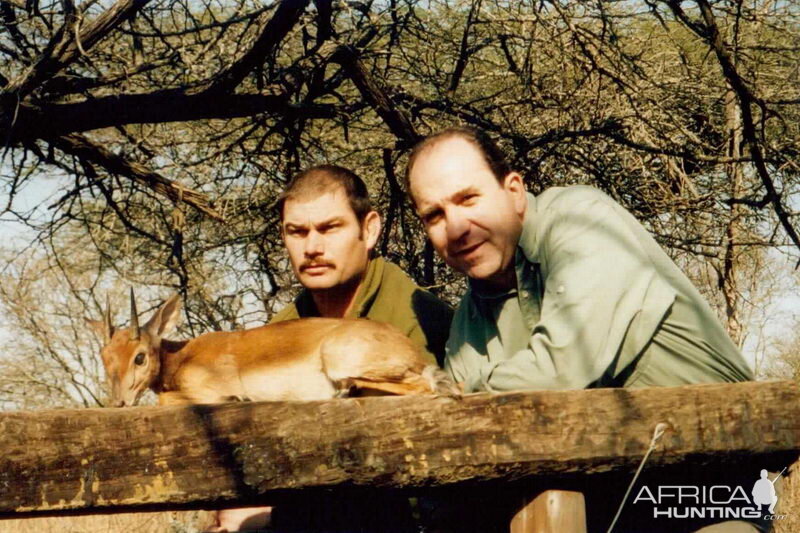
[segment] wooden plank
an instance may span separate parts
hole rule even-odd
[[[119,513],[84,515],[50,516],[40,516],[20,518],[0,519],[0,533],[30,533],[53,532],[88,533],[109,533],[114,532],[145,533],[186,532],[209,531],[216,523],[216,511],[190,511]]]
[[[673,464],[687,459],[738,458],[800,450],[800,389],[791,382],[752,383],[630,390],[616,389],[469,395],[459,399],[444,397],[380,397],[300,403],[245,403],[208,406],[69,410],[2,413],[0,421],[0,512],[46,511],[169,503],[182,504],[219,500],[244,501],[266,491],[361,486],[404,488],[437,486],[467,481],[508,480],[537,475],[587,474],[611,471],[633,471],[644,454],[657,423],[669,426],[649,461],[649,466]]]
[[[553,490],[547,490],[540,493],[531,502],[523,501],[523,506],[512,518],[510,526],[510,533],[586,533],[587,529],[585,500],[582,493],[573,491]]]

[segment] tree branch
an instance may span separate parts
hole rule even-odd
[[[145,6],[150,0],[120,0],[80,32],[79,43],[74,37],[73,17],[68,17],[64,24],[56,33],[39,59],[28,69],[9,84],[3,92],[3,96],[13,95],[22,98],[31,92],[47,79],[51,77],[75,60],[83,51],[87,51],[106,36],[119,25]]]
[[[206,195],[193,190],[171,181],[157,173],[151,171],[139,163],[130,161],[94,143],[85,137],[77,134],[71,134],[46,140],[62,151],[66,153],[91,162],[104,168],[109,172],[124,176],[175,202],[183,202],[214,219],[222,221],[224,217],[214,209]]]
[[[283,116],[291,114],[312,118],[331,118],[336,116],[336,110],[331,105],[291,105],[286,94],[272,95],[249,94],[241,95],[224,95],[209,93],[189,94],[183,89],[159,91],[147,94],[131,94],[98,98],[67,104],[21,105],[11,139],[23,139],[55,136],[127,124],[182,122],[207,119],[223,119],[252,116],[262,113],[269,113]],[[0,135],[5,134],[0,127]]]
[[[394,105],[386,92],[369,74],[360,62],[357,51],[351,47],[341,46],[331,60],[341,65],[364,99],[376,112],[380,116],[400,142],[399,144],[409,146],[414,144],[421,138],[408,117]]]
[[[737,96],[742,115],[742,131],[743,137],[749,148],[758,174],[767,192],[767,195],[782,226],[794,244],[800,250],[800,237],[790,221],[789,216],[782,204],[781,198],[776,189],[765,163],[757,136],[751,107],[754,103],[763,107],[763,103],[754,95],[738,72],[720,33],[710,6],[706,0],[697,0],[708,32],[707,39],[716,55],[726,79],[730,84]]]
[[[0,0],[0,4],[7,4],[14,7],[24,10],[26,9],[26,2],[23,0]]]
[[[456,91],[460,83],[464,71],[471,53],[469,45],[469,36],[473,26],[474,21],[481,7],[481,0],[476,0],[471,4],[460,45],[459,56],[454,67],[448,90],[448,95],[452,98]]]
[[[219,74],[209,89],[218,92],[232,92],[257,65],[262,62],[276,50],[278,46],[299,20],[310,0],[283,0],[270,20],[265,26],[261,34],[253,45],[240,59],[235,62],[225,71]]]

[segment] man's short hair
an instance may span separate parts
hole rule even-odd
[[[294,199],[315,197],[341,188],[345,193],[350,206],[360,224],[372,209],[367,188],[362,179],[349,169],[340,166],[328,164],[321,164],[309,168],[295,175],[281,194],[276,202],[275,206],[282,222],[284,214],[283,210],[285,202],[290,199]]]
[[[417,158],[425,152],[435,146],[440,142],[452,138],[459,138],[464,140],[476,147],[498,181],[502,183],[504,179],[512,170],[503,151],[499,147],[483,130],[466,126],[453,126],[427,137],[415,145],[410,154],[404,178],[406,188],[410,197],[410,175]]]

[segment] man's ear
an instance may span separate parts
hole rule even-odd
[[[527,205],[527,201],[526,192],[523,181],[522,176],[517,172],[512,171],[504,178],[503,187],[505,191],[511,195],[514,209],[517,214],[521,217],[524,216]]]
[[[370,252],[374,249],[377,243],[381,230],[381,222],[380,215],[375,211],[370,211],[365,217],[362,223],[362,236],[366,242],[367,248]]]
[[[162,305],[150,319],[144,327],[149,334],[155,337],[162,338],[171,332],[175,327],[179,318],[181,307],[181,300],[179,294],[174,294]]]

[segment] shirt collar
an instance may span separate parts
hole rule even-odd
[[[385,266],[385,262],[381,257],[370,259],[364,277],[355,298],[355,302],[350,312],[345,318],[354,318],[366,316],[379,291],[384,273]]]
[[[524,258],[529,262],[534,263],[538,263],[539,249],[539,244],[537,236],[537,230],[539,226],[539,219],[541,215],[538,209],[538,202],[537,197],[530,193],[526,193],[527,199],[527,206],[522,225],[522,232],[518,244],[518,251],[516,260],[517,268],[520,268],[520,260]]]

